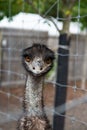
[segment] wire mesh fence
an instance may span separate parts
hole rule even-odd
[[[74,41],[71,45],[70,48],[70,54],[68,54],[64,55],[60,53],[55,52],[57,56],[61,55],[61,56],[65,57],[69,55],[70,60],[69,61],[69,70],[68,85],[64,84],[56,83],[56,77],[54,73],[50,80],[45,80],[44,101],[45,99],[45,109],[47,113],[51,123],[52,125],[52,121],[53,113],[55,113],[60,117],[65,119],[64,124],[64,130],[86,130],[87,128],[87,115],[86,117],[87,112],[86,107],[87,109],[87,81],[86,83],[87,69],[86,64],[87,64],[86,60],[87,56],[86,46],[87,42],[86,37],[87,34],[81,36],[79,27],[80,19],[87,17],[87,14],[81,15],[80,8],[80,0],[78,0],[78,15],[74,17],[69,18],[72,19],[76,19],[78,23],[78,32],[75,36]],[[21,24],[22,22],[22,29],[18,31],[19,30],[3,29],[2,30],[2,39],[3,39],[0,47],[1,59],[0,78],[1,76],[0,93],[0,130],[13,130],[17,129],[17,121],[20,116],[22,113],[22,108],[23,94],[26,78],[26,74],[22,67],[21,60],[21,53],[22,49],[30,45],[35,41],[43,43],[48,44],[49,38],[48,33],[46,32],[36,31],[35,33],[35,30],[29,31],[25,31],[24,27],[24,23],[22,19]],[[63,89],[63,88],[67,88],[66,101],[65,103],[59,106],[54,111],[53,104],[54,106],[55,90],[55,86],[56,84]],[[60,1],[58,0],[45,12],[44,16],[46,16],[53,8]],[[57,9],[57,16],[56,20],[61,20],[65,21],[68,19],[64,18],[60,18],[59,15],[59,7],[60,5],[58,4]],[[9,5],[9,7],[9,14],[11,10]],[[56,74],[56,66],[54,70]],[[64,116],[62,113],[64,113],[65,112]],[[56,44],[55,42],[55,46],[57,46]],[[50,92],[49,94],[49,90],[50,88]],[[14,30],[14,35],[13,33]]]

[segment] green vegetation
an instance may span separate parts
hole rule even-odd
[[[82,24],[82,28],[87,27],[87,21],[86,23],[87,15],[87,9],[86,4],[87,6],[87,0],[82,1],[82,0],[56,0],[58,1],[52,0],[48,0],[50,1],[44,0],[32,0],[34,1],[30,0],[0,0],[0,20],[3,19],[4,16],[6,16],[10,18],[15,15],[19,13],[20,12],[34,13],[38,13],[42,16],[47,18],[52,17],[56,18],[58,16],[61,18],[67,19],[68,20],[63,20],[63,29],[61,30],[62,34],[64,32],[69,33],[69,24],[71,20],[74,21],[78,21],[76,20],[78,19],[74,18],[70,20],[71,17],[75,17],[79,16],[80,13],[81,16],[85,16],[86,14],[86,17],[82,17],[80,20],[80,21]],[[80,3],[78,2],[80,1]]]

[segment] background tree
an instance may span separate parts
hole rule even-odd
[[[56,19],[63,22],[63,27],[61,31],[60,29],[60,33],[69,33],[70,22],[73,21],[77,21],[77,19],[76,18],[72,18],[72,17],[76,17],[80,15],[83,16],[85,16],[87,13],[86,4],[87,6],[87,0],[81,1],[83,0],[56,0],[58,1],[52,0],[48,0],[50,1],[44,0],[32,0],[34,1],[30,0],[0,0],[0,20],[3,19],[4,16],[11,17],[19,13],[19,12],[36,13],[40,14],[43,17],[51,19],[51,21],[53,21],[52,17],[55,18],[62,18],[60,19]],[[87,27],[86,17],[82,17],[80,20],[80,21],[82,24],[82,28]]]
[[[13,16],[19,13],[20,12],[24,12],[22,11],[26,12],[30,12],[28,11],[31,10],[31,6],[30,8],[27,3],[23,2],[23,0],[0,0],[0,20],[4,18],[5,16],[11,18],[13,17],[11,16]],[[33,12],[33,11],[32,10],[32,12]]]
[[[83,28],[87,27],[86,17],[83,17],[84,16],[86,16],[87,15],[87,11],[86,7],[87,3],[87,0],[81,1],[83,0],[56,0],[58,1],[52,0],[48,0],[50,1],[44,0],[25,0],[26,3],[28,3],[30,9],[31,6],[32,10],[31,8],[30,12],[33,12],[35,8],[35,13],[39,13],[41,16],[49,19],[53,22],[54,22],[53,19],[53,18],[57,18],[56,19],[63,22],[63,26],[62,30],[59,30],[61,34],[62,33],[67,33],[69,34],[70,23],[71,21],[76,22],[78,19],[79,17],[80,19],[80,21],[82,24],[82,28]],[[80,18],[80,15],[83,16]],[[57,25],[56,27],[58,28]],[[54,24],[56,24],[55,22]]]
[[[87,21],[86,23],[87,15],[87,0],[82,1],[82,0],[48,0],[50,1],[44,0],[0,0],[0,20],[5,16],[9,17],[10,21],[12,17],[13,16],[20,12],[36,13],[40,14],[40,16],[41,16],[48,19],[52,21],[59,32],[60,34],[59,40],[59,44],[63,45],[64,46],[69,46],[70,42],[70,33],[69,31],[70,27],[70,23],[71,21],[75,22],[79,20],[80,23],[82,23],[81,25],[82,29],[87,28]],[[68,56],[66,59],[62,57],[59,57],[60,61],[57,62],[59,63],[58,66],[60,66],[60,63],[63,68],[60,70],[58,70],[58,77],[61,77],[61,75],[65,75],[59,80],[58,78],[58,82],[61,84],[67,84],[67,78],[68,64]],[[60,105],[65,102],[66,98],[66,88],[61,90],[61,92],[59,96],[57,93],[58,92],[60,87],[57,87],[56,91],[56,95],[58,95],[58,97],[56,96],[58,100],[58,102],[54,102],[57,104],[55,106],[59,104]],[[63,25],[62,29],[60,31],[55,21],[55,18],[58,21],[62,21]],[[57,121],[54,130],[59,130],[57,129],[63,130],[63,126],[64,125],[60,125],[61,126],[59,129],[59,125]],[[64,50],[64,51],[60,49],[60,53],[67,54],[70,52]],[[60,98],[63,92],[63,96],[62,99],[60,99]],[[61,124],[61,120],[58,120],[60,121],[59,123]],[[63,122],[64,122],[64,118],[62,121]],[[64,82],[61,83],[61,81],[62,81]],[[66,62],[67,64],[65,64]],[[64,112],[63,114],[65,114]],[[67,68],[64,68],[65,67]],[[63,90],[65,91],[62,91]]]

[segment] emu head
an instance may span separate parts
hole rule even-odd
[[[44,45],[40,44],[33,44],[32,46],[23,50],[22,55],[22,59],[24,67],[28,73],[30,73],[34,76],[41,76],[45,74],[52,68],[53,64],[54,56],[54,52],[48,48]]]

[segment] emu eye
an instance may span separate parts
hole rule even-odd
[[[49,59],[46,59],[46,63],[49,64],[52,62],[51,58],[47,58]]]
[[[28,56],[26,56],[25,59],[28,63],[29,62],[31,61],[31,58]]]

